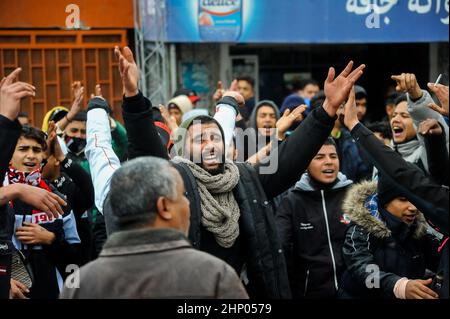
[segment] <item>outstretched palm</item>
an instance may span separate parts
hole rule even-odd
[[[352,71],[353,65],[353,61],[350,61],[344,70],[335,79],[335,69],[331,67],[329,70],[327,78],[324,85],[324,91],[326,98],[326,103],[324,103],[324,107],[329,115],[334,116],[338,109],[341,104],[346,101],[352,88],[356,81],[360,78],[363,73],[363,69],[366,68],[364,64],[360,65],[359,67]]]
[[[122,79],[122,82],[126,96],[135,96],[138,92],[139,70],[133,56],[133,54],[129,47],[123,47],[122,53],[117,45],[114,51],[116,56],[119,60],[119,69],[120,75]]]

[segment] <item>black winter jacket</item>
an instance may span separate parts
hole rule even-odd
[[[366,199],[376,193],[376,182],[364,182],[352,187],[349,191],[342,208],[352,221],[347,231],[342,251],[344,260],[347,268],[343,275],[339,295],[343,298],[395,298],[394,287],[397,281],[403,277],[410,279],[424,279],[426,268],[435,271],[439,262],[438,248],[440,243],[433,235],[427,233],[427,225],[424,217],[420,212],[413,224],[409,226],[398,218],[383,209],[375,209],[369,210],[366,206]]]
[[[269,200],[286,190],[296,182],[296,177],[302,174],[308,165],[330,133],[335,119],[328,116],[323,108],[319,108],[313,112],[308,117],[288,139],[280,145],[278,154],[271,154],[272,157],[278,155],[278,169],[275,173],[266,175],[258,173],[258,167],[254,168],[247,164],[238,164],[241,177],[240,182],[234,191],[235,197],[240,206],[241,214],[240,222],[241,230],[238,240],[241,244],[235,251],[245,257],[242,261],[246,263],[248,278],[254,286],[257,297],[274,298],[285,298],[290,297],[284,258],[275,225],[274,214]],[[130,157],[147,156],[156,156],[168,159],[167,152],[163,146],[153,123],[151,104],[140,92],[137,96],[123,99],[123,116],[128,135]],[[196,181],[187,167],[180,165],[174,165],[181,173],[190,199],[191,223],[189,237],[194,247],[204,247],[201,237],[202,231],[199,217],[201,213]],[[220,254],[215,254],[212,248],[209,252],[221,258]]]
[[[403,193],[406,198],[418,208],[437,230],[446,236],[449,236],[449,188],[435,183],[431,180],[418,168],[414,164],[408,163],[398,154],[379,141],[373,134],[373,133],[361,124],[357,124],[353,129],[351,133],[357,143],[368,155],[370,159],[380,172],[389,178]],[[444,280],[440,295],[441,298],[448,298],[449,294],[449,244],[447,240],[440,250],[442,254],[438,272],[443,274]]]
[[[276,218],[278,231],[280,235],[287,262],[290,286],[294,298],[334,298],[337,292],[338,284],[344,269],[344,264],[341,256],[342,246],[349,221],[340,209],[348,187],[353,183],[340,173],[337,182],[330,189],[319,190],[311,181],[309,175],[305,173],[295,187],[283,200],[277,212]]]

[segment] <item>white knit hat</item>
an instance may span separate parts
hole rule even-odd
[[[192,110],[193,109],[193,105],[190,99],[185,95],[180,95],[172,99],[168,102],[168,109],[170,109],[171,105],[171,104],[175,104],[180,110],[182,113],[183,114],[184,114]]]

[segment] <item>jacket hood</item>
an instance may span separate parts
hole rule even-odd
[[[218,121],[214,119],[214,117],[207,115],[196,115],[198,116],[191,117],[182,122],[179,127],[175,132],[174,142],[174,148],[177,156],[185,157],[186,154],[185,149],[185,143],[189,127],[193,124],[194,121],[200,117],[204,118],[208,118],[217,125],[221,133],[223,145],[225,145],[225,140],[223,128]],[[225,151],[223,155],[224,157],[226,152]]]
[[[265,106],[269,106],[273,108],[275,110],[276,118],[277,122],[280,117],[280,111],[278,107],[273,101],[269,100],[264,100],[259,102],[258,102],[254,108],[250,116],[250,120],[249,121],[250,127],[254,128],[255,130],[257,129],[256,120],[256,116],[258,111],[260,107]]]
[[[309,174],[308,173],[304,173],[299,181],[296,183],[295,188],[304,191],[316,191],[316,190],[312,184],[311,178]],[[337,183],[331,188],[334,189],[338,189],[346,187],[349,185],[353,184],[353,181],[349,179],[343,174],[339,171],[337,178]]]
[[[168,108],[170,108],[172,104],[176,106],[180,109],[181,113],[184,114],[192,110],[193,109],[193,105],[190,99],[185,95],[180,95],[170,100],[167,105],[168,105]]]
[[[377,181],[365,181],[351,187],[348,192],[343,202],[342,208],[345,214],[347,214],[352,222],[360,226],[376,237],[381,238],[389,238],[392,234],[391,230],[387,227],[380,215],[370,211],[366,206],[366,202],[368,198],[376,194],[377,190]],[[414,238],[420,238],[427,232],[427,226],[425,218],[422,213],[419,212],[416,219],[417,226],[414,232]]]

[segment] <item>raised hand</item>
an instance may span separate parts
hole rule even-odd
[[[22,69],[21,68],[17,68],[5,78],[0,81],[0,114],[13,121],[16,120],[20,111],[20,103],[22,99],[28,97],[35,96],[35,87],[32,85],[24,82],[16,81]]]
[[[442,127],[440,125],[437,119],[427,119],[419,124],[419,127],[418,132],[422,135],[442,135],[443,133]]]
[[[105,99],[102,94],[101,84],[100,86],[100,84],[96,84],[95,89],[95,93],[92,93],[90,96],[91,99],[97,97],[105,100]]]
[[[242,95],[238,92],[238,88],[237,83],[239,82],[235,79],[236,80],[233,80],[228,90],[224,92],[222,97],[228,96],[232,97],[237,101],[239,106],[242,107],[246,106],[245,105],[245,100]]]
[[[176,120],[173,115],[172,117],[166,108],[164,105],[160,104],[159,105],[159,109],[162,116],[172,133],[174,133],[178,127]]]
[[[352,71],[353,67],[353,61],[350,61],[344,70],[335,78],[336,71],[332,66],[329,70],[327,78],[324,84],[324,91],[326,98],[324,102],[323,107],[328,114],[333,117],[335,116],[337,111],[341,104],[347,100],[350,91],[358,79],[362,76],[365,65],[363,64],[359,66],[359,67]]]
[[[47,133],[48,136],[47,141],[47,156],[52,156],[61,163],[65,158],[65,155],[61,149],[59,142],[57,138],[57,127],[56,125],[52,120],[49,124],[49,125]]]
[[[307,106],[303,104],[296,107],[294,110],[286,109],[281,118],[277,121],[276,125],[278,137],[281,140],[285,138],[285,134],[290,127],[294,124],[294,122],[302,121],[304,117],[303,116],[303,112],[306,110]]]
[[[413,100],[417,100],[417,99],[421,98],[423,93],[417,81],[415,74],[409,73],[403,73],[399,75],[392,75],[391,78],[397,82],[396,90],[400,92],[408,93]]]
[[[82,86],[80,81],[76,81],[71,84],[72,91],[74,98],[72,105],[67,115],[66,116],[64,123],[60,123],[60,128],[63,130],[73,119],[82,109],[82,101],[84,97],[84,87]]]
[[[213,96],[214,101],[217,102],[222,98],[225,91],[223,88],[222,82],[220,81],[218,81],[217,86],[217,88]]]
[[[120,49],[117,45],[114,50],[116,56],[119,61],[119,70],[122,81],[125,96],[128,97],[134,96],[138,94],[138,83],[140,75],[139,70],[134,59],[133,54],[129,47],[125,46],[122,51]]]
[[[344,110],[344,125],[351,131],[359,122],[357,114],[358,113],[357,111],[355,99],[355,89],[356,88],[352,87],[347,102],[345,103]]]
[[[431,91],[435,93],[441,104],[441,107],[440,107],[434,103],[430,103],[429,106],[432,109],[444,116],[449,116],[449,87],[441,84],[428,83],[428,87]]]

